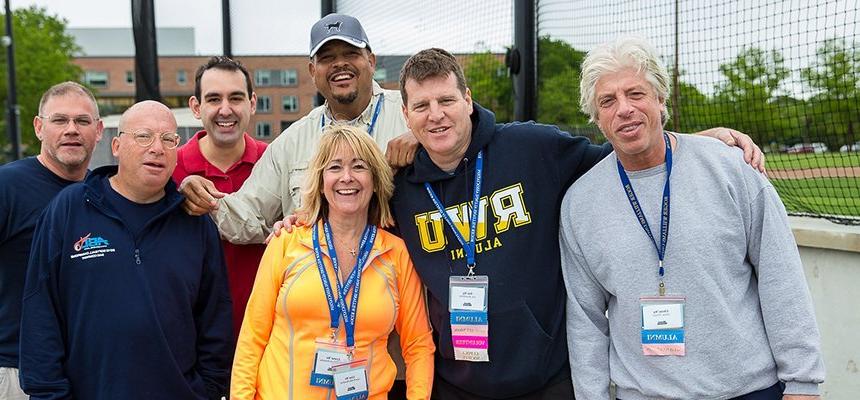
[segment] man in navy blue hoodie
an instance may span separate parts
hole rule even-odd
[[[421,144],[413,163],[396,174],[392,205],[396,222],[418,272],[428,291],[427,301],[437,347],[433,399],[573,399],[565,329],[565,288],[562,278],[558,238],[560,204],[567,187],[613,150],[610,145],[596,146],[583,137],[573,137],[553,126],[518,122],[496,125],[494,114],[473,102],[462,71],[453,56],[441,49],[426,49],[411,57],[404,66],[399,80],[407,125]],[[473,273],[477,277],[461,281],[457,278]],[[755,147],[746,137],[741,137],[744,146]],[[485,311],[480,311],[483,298],[486,302]],[[468,311],[451,313],[457,307]]]
[[[61,191],[41,216],[34,238],[23,297],[21,329],[20,374],[23,389],[34,399],[218,399],[226,393],[232,349],[231,306],[217,229],[208,217],[191,217],[179,208],[182,200],[170,178],[176,162],[176,122],[170,110],[159,102],[147,101],[131,106],[121,118],[119,136],[112,139],[111,148],[120,165],[100,168],[92,172],[83,183],[75,184]]]
[[[551,126],[529,123],[496,124],[492,113],[473,102],[462,71],[453,56],[440,49],[428,49],[413,56],[403,67],[400,82],[407,124],[421,144],[413,165],[401,170],[395,178],[396,189],[392,204],[397,224],[419,274],[428,291],[428,304],[437,346],[433,399],[573,398],[567,354],[564,318],[565,291],[561,274],[558,241],[559,206],[566,187],[612,150],[611,146],[592,146],[586,138],[574,138]],[[449,276],[467,276],[467,249],[470,238],[470,220],[479,152],[483,161],[475,242],[474,274],[487,276],[488,362],[456,360],[449,305]],[[468,245],[462,246],[430,197],[427,182]]]
[[[39,104],[39,113],[32,119],[35,133],[40,143],[40,153],[36,156],[12,162],[0,167],[0,252],[0,332],[0,399],[11,400],[27,399],[26,394],[20,389],[18,375],[19,336],[21,311],[21,300],[31,243],[37,220],[49,202],[65,187],[84,179],[94,147],[101,137],[103,128],[95,98],[89,90],[75,82],[63,82],[53,86],[44,93]]]

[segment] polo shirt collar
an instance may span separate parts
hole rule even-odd
[[[199,140],[208,134],[205,130],[199,130],[186,144],[188,147],[183,156],[184,165],[189,173],[205,173],[208,162],[202,153],[200,147]],[[245,163],[254,164],[259,158],[259,150],[250,135],[243,133],[243,139],[245,143],[245,147],[241,158],[238,163]]]

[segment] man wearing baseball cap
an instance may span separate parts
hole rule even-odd
[[[187,198],[184,206],[189,213],[196,214],[211,213],[223,237],[236,244],[263,243],[275,222],[288,215],[300,205],[301,190],[309,160],[314,151],[323,128],[333,123],[345,123],[365,129],[382,149],[387,149],[386,154],[391,166],[398,167],[410,164],[417,147],[417,141],[407,128],[401,111],[402,101],[399,91],[382,89],[373,79],[376,61],[364,29],[356,18],[342,14],[329,14],[315,23],[311,29],[309,71],[315,86],[326,101],[289,127],[271,143],[240,190],[231,194],[221,193],[210,181],[198,176],[189,176],[181,182],[180,190]]]
[[[230,194],[218,191],[212,182],[200,176],[190,175],[181,182],[180,191],[187,197],[183,207],[190,213],[196,215],[210,213],[223,238],[235,244],[263,243],[275,222],[290,214],[300,205],[301,191],[309,161],[315,150],[324,127],[334,123],[345,123],[365,129],[381,149],[386,149],[386,155],[393,168],[411,164],[418,143],[406,126],[401,109],[402,101],[399,91],[382,89],[373,79],[377,57],[372,53],[369,40],[361,24],[356,18],[342,14],[329,14],[314,24],[311,30],[308,68],[317,89],[327,101],[289,127],[269,145],[240,190]],[[389,341],[391,354],[398,366],[398,382],[394,387],[402,391],[403,365],[397,336],[393,334]],[[399,398],[392,391],[391,398]]]
[[[370,50],[369,41],[365,32],[359,21],[355,18],[347,15],[332,13],[323,18],[312,26],[311,35],[311,44],[310,57],[312,58],[322,46],[332,40],[340,40],[358,48]]]

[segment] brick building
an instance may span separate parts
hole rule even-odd
[[[308,70],[308,59],[307,55],[260,56],[248,55],[234,57],[245,65],[251,73],[257,98],[257,111],[251,122],[251,134],[262,140],[271,141],[292,123],[308,113],[317,103],[317,93]],[[95,89],[102,115],[119,114],[134,103],[135,87],[134,48],[131,30],[127,28],[79,28],[67,30],[82,48],[82,54],[73,61],[83,70],[82,82]],[[195,70],[211,56],[195,56],[193,28],[157,28],[158,61],[162,101],[172,108],[188,107],[188,98],[193,95]],[[377,69],[375,77],[384,87],[396,89],[398,85],[399,71],[407,56],[377,56]]]

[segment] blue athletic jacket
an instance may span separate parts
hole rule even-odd
[[[72,185],[60,192],[40,217],[33,243],[24,292],[20,348],[20,368],[22,388],[36,399],[219,399],[226,391],[232,354],[231,305],[217,229],[208,217],[191,217],[180,209],[182,198],[171,181],[166,186],[167,206],[143,228],[137,236],[133,236],[122,219],[105,201],[103,180],[116,173],[116,167],[103,167],[94,171],[84,182]]]

